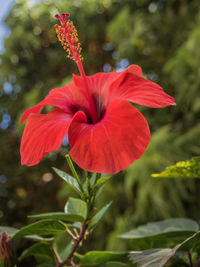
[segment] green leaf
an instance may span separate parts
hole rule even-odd
[[[190,245],[194,246],[199,242],[200,238],[200,232],[194,234],[185,240],[181,243],[177,245],[173,248],[163,248],[140,251],[134,251],[130,252],[129,257],[129,258],[133,263],[137,263],[137,267],[163,267],[170,258],[175,254],[177,250],[184,250],[184,246],[185,247],[190,244]],[[188,251],[188,247],[187,250],[185,251]]]
[[[12,227],[4,226],[0,226],[0,235],[2,232],[6,232],[9,236],[11,238],[20,230]],[[47,241],[52,241],[52,238],[46,238],[36,235],[30,235],[28,236],[27,237],[27,238],[38,241],[44,241],[49,242]]]
[[[82,193],[78,183],[75,178],[66,173],[61,170],[57,169],[58,168],[53,167],[53,169],[57,174],[59,176],[74,190],[81,196],[82,196]]]
[[[42,243],[39,243],[35,244],[24,251],[23,252],[19,258],[19,260],[21,260],[25,258],[30,256],[34,256],[37,260],[39,262],[51,262],[55,260],[55,258],[54,254],[52,250],[49,246],[49,245]]]
[[[18,230],[18,229],[12,227],[4,226],[0,226],[0,235],[2,232],[6,232],[11,238]]]
[[[71,241],[69,244],[65,246],[62,250],[57,249],[56,248],[57,252],[62,260],[66,259],[69,254],[70,253],[73,246],[73,244]]]
[[[72,248],[74,244],[71,241],[71,237],[67,236],[66,237],[66,233],[62,233],[57,235],[56,236],[54,239],[53,245],[58,254],[62,261],[63,260],[68,256],[71,251]]]
[[[94,228],[101,219],[112,203],[111,201],[110,203],[109,203],[102,208],[96,215],[92,218],[88,228],[90,230]]]
[[[53,241],[53,237],[45,237],[37,235],[27,235],[29,236],[25,236],[25,238],[30,239],[36,241],[53,242],[51,241]]]
[[[192,160],[177,162],[176,164],[166,168],[164,171],[158,174],[152,174],[153,177],[170,178],[200,178],[200,157],[195,157],[191,159]]]
[[[81,266],[87,265],[90,266],[90,265],[93,266],[106,263],[106,262],[113,261],[118,261],[127,262],[128,260],[128,253],[126,252],[121,252],[103,251],[92,251],[87,253],[81,258],[80,262]]]
[[[137,267],[162,267],[170,258],[170,257],[174,255],[179,245],[177,245],[174,249],[166,248],[160,249],[156,249],[140,251],[134,251],[129,254],[129,256],[130,260],[134,263],[137,263]]]
[[[94,184],[93,190],[96,191],[101,187],[109,180],[111,180],[109,179],[113,176],[105,176],[107,177],[103,177],[99,179],[95,185]]]
[[[51,213],[46,213],[34,215],[29,216],[30,218],[45,219],[54,219],[66,221],[75,222],[80,220],[80,216],[77,216],[73,214],[67,214],[64,212],[49,212]],[[81,220],[82,222],[82,218],[81,216]]]
[[[83,223],[87,216],[87,203],[82,200],[74,198],[69,198],[69,199],[65,206],[65,213],[69,215],[78,216],[76,217],[80,219],[77,220]]]
[[[149,236],[154,236],[163,233],[173,232],[182,231],[197,232],[199,229],[199,225],[194,221],[190,219],[180,218],[175,218],[177,219],[172,219],[161,221],[148,223],[145,225],[140,226],[133,230],[124,234],[120,235],[121,238],[126,238],[130,239],[134,238],[141,238]]]
[[[186,238],[199,230],[199,225],[195,221],[188,219],[180,218],[176,218],[178,219],[173,219],[162,221],[148,223],[130,231],[124,234],[120,235],[121,238],[128,239],[132,239],[132,243],[133,249],[139,250],[143,249],[159,247],[172,247],[181,242]]]
[[[54,220],[42,220],[21,228],[13,237],[13,239],[25,236],[34,235],[46,235],[55,234],[66,231],[66,225],[60,221]]]
[[[108,262],[110,263],[106,263],[106,267],[125,267],[123,266],[127,267],[127,264],[126,264],[119,262]]]

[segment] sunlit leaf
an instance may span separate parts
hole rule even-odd
[[[191,159],[192,160],[178,162],[174,165],[168,167],[162,172],[158,174],[152,174],[153,177],[170,178],[200,178],[200,157],[195,157]]]

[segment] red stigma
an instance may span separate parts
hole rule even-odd
[[[56,17],[59,21],[60,20],[61,25],[65,25],[65,22],[66,18],[70,16],[70,14],[68,13],[62,13],[61,16],[58,14],[55,15],[55,19]]]
[[[61,16],[57,14],[55,16],[60,22],[61,25],[57,25],[57,24],[54,26],[56,30],[57,36],[61,44],[68,54],[68,57],[72,59],[77,62],[83,59],[81,56],[81,50],[80,43],[79,43],[77,31],[72,21],[69,18],[66,22],[66,18],[70,16],[70,14],[68,13],[62,13]]]

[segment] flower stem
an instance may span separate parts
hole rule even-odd
[[[69,154],[68,153],[65,157],[71,170],[74,177],[77,181],[82,192],[84,192],[80,179],[74,167],[73,163]]]

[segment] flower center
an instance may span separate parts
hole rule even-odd
[[[92,95],[87,82],[87,78],[84,71],[82,63],[83,58],[81,55],[81,47],[79,42],[78,37],[77,31],[72,21],[69,18],[66,23],[66,18],[69,17],[69,13],[62,13],[61,16],[57,14],[55,17],[60,20],[61,25],[55,25],[56,32],[59,40],[64,48],[68,54],[67,58],[68,57],[76,62],[77,65],[80,73],[83,80],[83,87],[84,93],[88,101],[90,108],[92,123],[96,123],[99,119],[99,118]]]
[[[92,95],[93,99],[93,100],[95,104],[96,111],[98,115],[98,121],[99,121],[104,118],[105,112],[105,102],[103,97],[96,93]],[[83,106],[74,104],[70,106],[71,113],[72,112],[74,114],[79,111],[83,111],[85,114],[87,118],[88,124],[93,124],[92,118],[90,112],[84,107]]]

